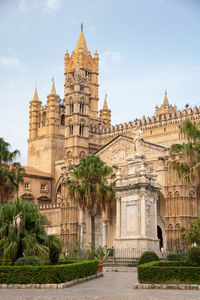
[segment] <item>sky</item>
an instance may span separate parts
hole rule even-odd
[[[12,145],[12,150],[17,149],[21,152],[20,162],[26,165],[27,157],[27,145],[29,121],[29,102],[33,97],[35,86],[37,86],[39,98],[45,104],[52,85],[52,77],[54,78],[57,92],[62,99],[64,95],[64,55],[67,49],[70,55],[75,48],[78,40],[82,21],[84,27],[83,29],[87,45],[93,56],[97,49],[99,56],[99,110],[102,108],[106,90],[108,106],[112,111],[112,125],[132,121],[136,118],[148,117],[154,114],[156,104],[161,105],[163,101],[166,89],[170,104],[176,104],[179,109],[183,109],[187,103],[200,106],[200,0],[70,0],[0,0],[0,136]]]

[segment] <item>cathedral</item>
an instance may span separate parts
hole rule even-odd
[[[188,185],[179,179],[177,173],[170,168],[170,144],[182,142],[179,138],[179,131],[181,122],[186,119],[199,123],[200,115],[198,107],[184,109],[182,112],[169,103],[166,91],[161,106],[156,106],[154,116],[136,119],[132,122],[111,126],[111,113],[107,96],[99,113],[98,102],[99,98],[98,91],[99,59],[97,51],[92,56],[87,46],[82,27],[81,32],[75,49],[70,56],[67,50],[64,57],[64,96],[62,101],[57,92],[54,80],[45,105],[39,98],[37,88],[30,104],[28,151],[28,164],[25,177],[24,184],[20,186],[19,194],[22,199],[34,202],[39,208],[42,214],[46,215],[50,223],[47,228],[48,233],[61,235],[63,246],[71,245],[75,240],[91,241],[90,222],[89,215],[81,213],[78,207],[70,198],[65,182],[69,175],[69,166],[76,166],[84,156],[90,153],[97,155],[108,165],[112,167],[116,174],[116,201],[104,212],[96,218],[96,246],[100,245],[120,249],[132,249],[136,255],[142,251],[147,250],[159,251],[162,246],[169,251],[173,251],[184,248],[184,243],[180,237],[180,226],[188,226],[188,221],[197,218],[200,214],[200,207],[198,199],[198,187],[194,184]]]

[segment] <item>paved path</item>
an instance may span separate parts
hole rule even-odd
[[[173,299],[171,300],[180,299],[200,299],[200,291],[180,290],[137,290],[133,289],[133,285],[137,280],[136,268],[134,272],[105,272],[103,277],[90,281],[65,289],[60,290],[44,289],[45,290],[39,289],[0,289],[0,300],[7,299],[13,299],[17,300],[26,299],[38,299],[44,300],[51,299],[55,300],[59,299],[67,299],[65,300],[74,299],[89,299],[121,299],[150,300]]]

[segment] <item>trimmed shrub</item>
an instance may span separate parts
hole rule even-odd
[[[54,245],[51,245],[49,249],[50,250],[49,253],[49,258],[52,264],[55,265],[58,263],[60,254],[60,250]]]
[[[185,256],[184,255],[180,253],[175,253],[177,254],[168,254],[167,256],[167,260],[170,261],[185,261]]]
[[[97,270],[98,261],[85,261],[68,264],[57,265],[41,266],[0,266],[0,284],[33,284],[40,283],[38,284],[55,283],[62,283],[76,279],[86,277],[95,274]]]
[[[12,266],[13,264],[12,260],[11,259],[3,258],[2,257],[0,265],[5,266]]]
[[[199,267],[200,265],[200,247],[189,247],[188,250],[188,261],[194,264],[194,263],[198,265]]]
[[[17,260],[14,264],[16,266],[23,266],[27,265],[28,267],[28,265],[35,266],[39,266],[40,264],[39,259],[33,256],[24,256],[26,257],[22,257]]]
[[[159,261],[159,258],[155,252],[151,251],[145,251],[140,257],[138,261],[138,265],[139,265],[149,262],[155,261]]]
[[[155,283],[168,284],[172,283],[171,284],[175,283],[177,284],[181,283],[192,284],[200,284],[200,268],[198,267],[188,267],[187,262],[177,261],[179,262],[172,261],[168,261],[170,262],[152,262],[141,265],[138,266],[138,279],[140,283],[149,283],[153,284]]]

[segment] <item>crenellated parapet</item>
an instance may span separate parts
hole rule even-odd
[[[59,203],[55,203],[51,204],[39,204],[38,206],[39,210],[49,210],[57,208],[60,208],[61,206],[61,204]]]
[[[189,120],[195,123],[200,122],[200,107],[195,106],[194,108],[191,108],[180,110],[175,111],[177,112],[159,114],[155,116],[145,118],[145,115],[141,120],[137,119],[131,122],[117,125],[103,128],[100,133],[102,138],[107,141],[112,138],[121,134],[122,135],[134,136],[134,132],[139,126],[142,130],[145,138],[152,138],[159,135],[166,135],[166,137],[168,133],[174,133],[178,135],[182,121]]]

